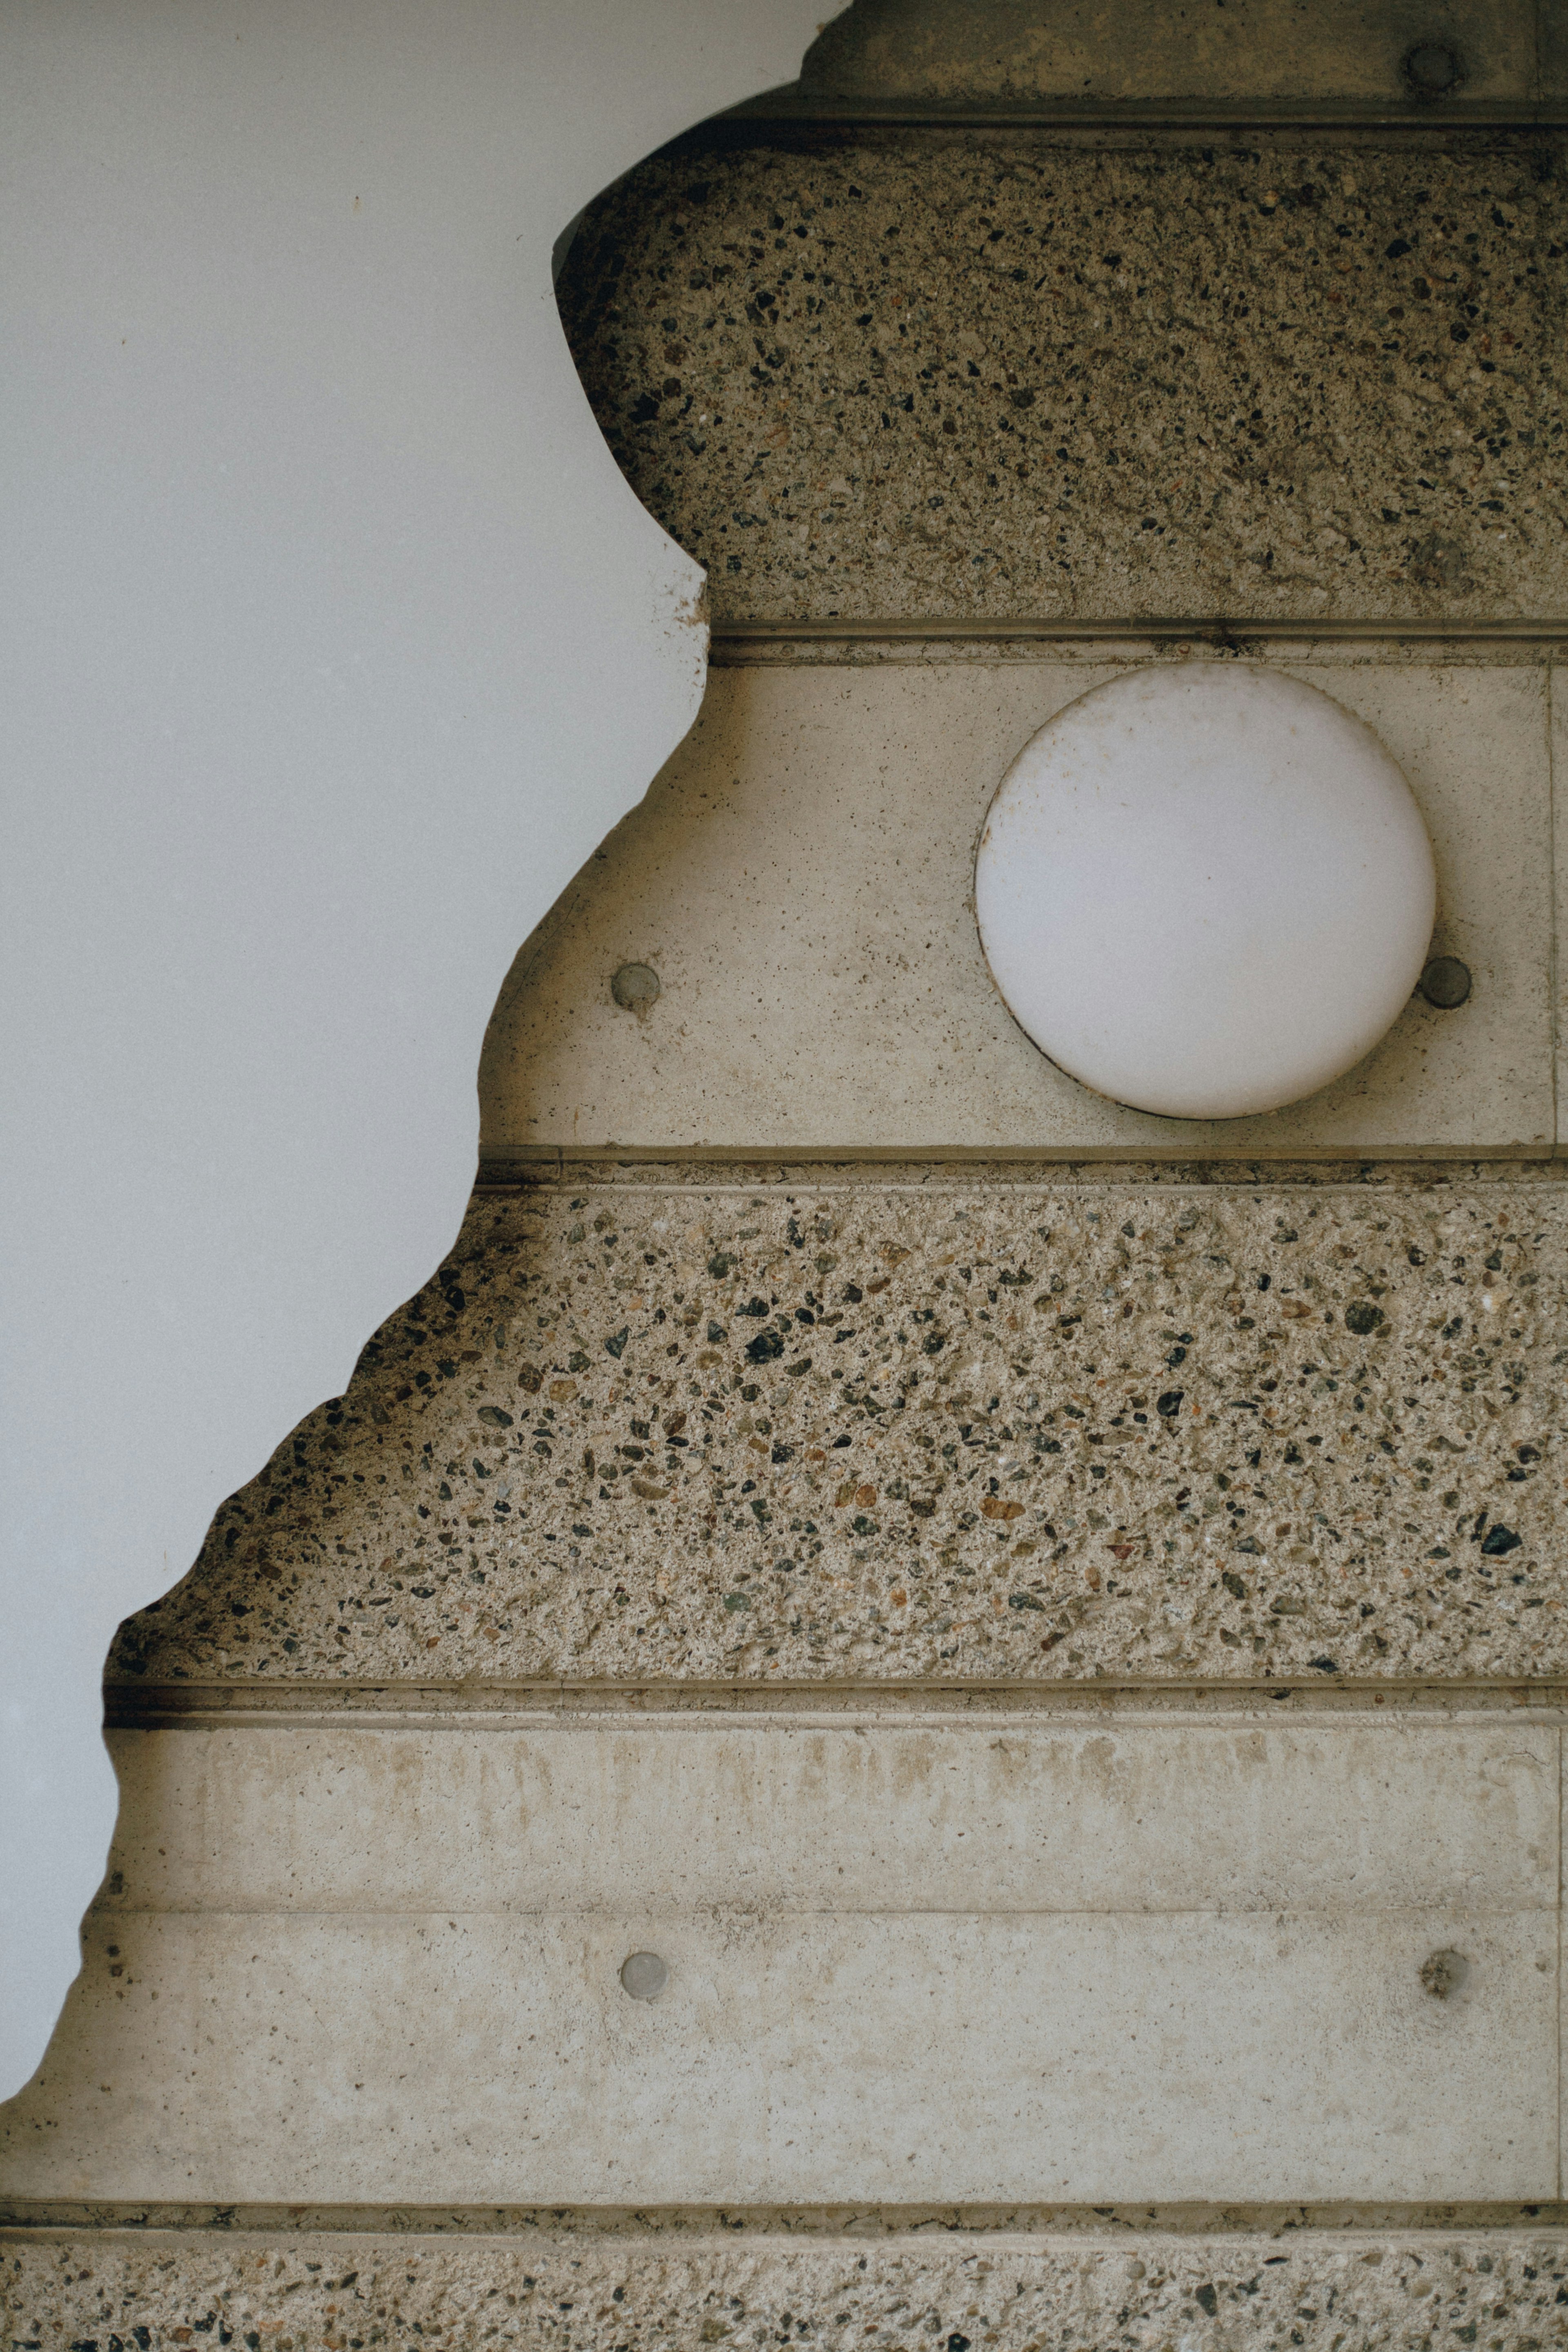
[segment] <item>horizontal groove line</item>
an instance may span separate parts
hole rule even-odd
[[[297,2236],[340,2233],[532,2239],[631,2238],[657,2247],[673,2241],[819,2242],[942,2244],[948,2238],[983,2235],[1025,2244],[1050,2238],[1104,2240],[1125,2248],[1131,2240],[1212,2234],[1317,2244],[1347,2234],[1506,2230],[1534,2233],[1568,2229],[1568,2205],[1548,2200],[1401,2203],[1371,2200],[1322,2200],[1309,2204],[1225,2202],[1163,2205],[1120,2200],[1104,2205],[910,2207],[836,2202],[817,2207],[743,2205],[605,2207],[499,2206],[467,2203],[208,2202],[6,2200],[0,2203],[0,2228],[16,2232],[199,2232],[217,2236],[252,2232]]]
[[[1442,142],[1457,135],[1499,130],[1533,131],[1559,126],[1568,120],[1568,100],[1557,97],[1462,101],[1447,105],[1375,99],[1213,99],[1074,100],[1057,96],[1026,100],[938,100],[916,97],[876,99],[816,95],[768,94],[726,110],[671,142],[683,148],[732,136],[780,129],[860,130],[890,128],[1221,131],[1239,134],[1253,131],[1377,131]]]
[[[853,643],[1131,642],[1177,639],[1229,645],[1257,639],[1314,643],[1423,642],[1465,644],[1568,641],[1568,617],[1532,617],[1484,621],[1434,619],[1329,621],[1207,616],[1078,619],[1068,616],[1029,616],[1005,619],[814,618],[731,620],[713,624],[710,642],[714,650],[757,644]]]
[[[767,1899],[748,1904],[709,1897],[685,1902],[504,1905],[430,1901],[402,1906],[347,1902],[331,1906],[287,1903],[234,1905],[173,1902],[160,1905],[111,1902],[96,1906],[92,1916],[101,1920],[323,1921],[515,1921],[521,1924],[636,1919],[645,1934],[649,1924],[700,1919],[704,1925],[787,1927],[799,1921],[921,1921],[995,1923],[1114,1920],[1124,1927],[1138,1921],[1226,1923],[1258,1919],[1300,1924],[1455,1919],[1476,1922],[1556,1918],[1555,1900],[1445,1900],[1438,1896],[1389,1903],[1319,1899],[1282,1892],[1269,1898],[1225,1906],[1164,1906],[1126,1901],[1079,1906],[911,1906],[804,1903]]]
[[[1512,1696],[1547,1692],[1568,1698],[1568,1677],[1442,1676],[1346,1676],[1330,1684],[1279,1674],[1226,1678],[1137,1676],[1054,1682],[992,1678],[978,1680],[908,1677],[896,1680],[836,1677],[771,1681],[636,1676],[605,1680],[553,1676],[419,1681],[361,1675],[319,1682],[309,1677],[161,1683],[117,1682],[105,1684],[106,1694],[132,1697],[156,1691],[159,1704],[183,1704],[190,1695],[271,1694],[282,1690],[331,1697],[346,1691],[471,1695],[492,1694],[548,1701],[566,1697],[619,1704],[651,1696],[680,1703],[742,1699],[766,1708],[786,1700],[812,1703],[821,1700],[971,1704],[981,1698],[1005,1706],[1072,1689],[1097,1702],[1131,1696],[1270,1698],[1289,1688],[1408,1696],[1435,1691]]]
[[[1356,1160],[1357,1175],[1342,1174],[1344,1156],[1312,1164],[1295,1153],[1276,1162],[1252,1158],[1194,1163],[1189,1159],[1131,1160],[1123,1149],[1096,1164],[1079,1148],[1058,1160],[1043,1160],[1037,1150],[1009,1156],[996,1147],[958,1150],[930,1147],[890,1159],[881,1150],[824,1146],[821,1155],[758,1148],[745,1157],[724,1150],[703,1160],[699,1148],[527,1144],[488,1151],[479,1160],[475,1190],[480,1193],[567,1189],[581,1182],[601,1192],[685,1193],[690,1179],[641,1181],[597,1172],[606,1167],[742,1167],[753,1171],[745,1180],[704,1178],[697,1188],[707,1193],[744,1195],[764,1181],[782,1194],[854,1194],[871,1189],[920,1195],[938,1189],[927,1178],[909,1176],[910,1167],[938,1170],[955,1191],[1040,1191],[1097,1198],[1108,1190],[1205,1192],[1229,1190],[1256,1193],[1295,1189],[1315,1197],[1336,1193],[1365,1195],[1394,1189],[1431,1191],[1459,1183],[1469,1189],[1562,1182],[1553,1146],[1525,1156],[1517,1150],[1395,1160],[1382,1156]],[[824,1178],[816,1170],[849,1166],[863,1171],[858,1180]],[[1005,1166],[1005,1178],[986,1172]]]
[[[841,1728],[864,1732],[888,1728],[864,1717],[637,1717],[608,1721],[602,1716],[556,1717],[466,1713],[458,1711],[291,1711],[258,1709],[114,1718],[103,1727],[109,1732],[132,1734],[289,1729],[305,1732],[362,1731],[433,1734],[443,1731],[531,1736],[576,1727],[602,1733],[665,1727],[679,1720],[703,1729],[812,1732]],[[1497,1717],[1484,1709],[1433,1709],[1419,1714],[1349,1709],[1339,1712],[1291,1712],[1287,1718],[1296,1732],[1363,1730],[1372,1723],[1393,1729],[1439,1728],[1449,1731],[1484,1730]],[[1082,1727],[1129,1734],[1161,1730],[1264,1729],[1268,1719],[1259,1715],[1221,1715],[1106,1713]],[[1031,1728],[1043,1737],[1048,1727],[1062,1735],[1072,1727],[1072,1718],[1066,1714],[1026,1726],[1017,1715],[969,1717],[970,1728],[1021,1738]],[[1568,1710],[1531,1710],[1529,1727],[1545,1732],[1559,1732],[1568,1726]],[[906,1718],[907,1729],[931,1731],[952,1727],[955,1719]]]
[[[1315,1192],[1372,1192],[1366,1176],[1343,1176],[1345,1146],[1326,1147],[1317,1160],[1298,1142],[1273,1162],[1254,1155],[1203,1177],[1190,1174],[1195,1149],[1185,1145],[1147,1149],[1129,1174],[1130,1143],[1108,1143],[1098,1150],[1071,1142],[1056,1154],[1034,1142],[1010,1148],[1000,1143],[796,1143],[786,1150],[764,1143],[527,1143],[490,1148],[479,1160],[479,1190],[510,1190],[512,1185],[486,1171],[512,1167],[563,1169],[642,1167],[776,1169],[932,1167],[968,1171],[970,1190],[1097,1190],[1104,1185],[1158,1185],[1162,1192],[1209,1191],[1228,1184],[1254,1192],[1292,1186]],[[1493,1169],[1542,1172],[1568,1156],[1568,1143],[1543,1142],[1532,1149],[1511,1142],[1458,1153],[1453,1143],[1381,1144],[1358,1164],[1374,1170],[1387,1185],[1510,1183]],[[794,1192],[847,1192],[857,1186],[799,1175],[786,1185]],[[930,1192],[937,1187],[915,1178],[901,1182],[865,1175],[889,1192]],[[755,1181],[715,1181],[700,1185],[707,1192],[751,1192]],[[574,1176],[571,1183],[607,1183],[595,1176]],[[1086,1173],[1098,1163],[1111,1172],[1097,1180]],[[1058,1169],[1077,1169],[1077,1176],[1058,1176]]]
[[[105,1727],[118,1734],[160,1735],[221,1730],[263,1734],[276,1729],[330,1735],[334,1732],[412,1733],[431,1737],[445,1731],[533,1738],[574,1725],[511,1717],[497,1720],[454,1714],[286,1714],[258,1710],[252,1714],[157,1717],[115,1722]],[[1125,1737],[1164,1730],[1263,1730],[1263,1717],[1106,1717],[1085,1728]],[[729,1728],[785,1734],[847,1728],[863,1733],[882,1728],[854,1717],[776,1720],[729,1718]],[[1407,1731],[1428,1726],[1453,1733],[1484,1731],[1493,1719],[1482,1712],[1445,1716],[1439,1720],[1434,1717],[1376,1717],[1377,1726]],[[1344,1737],[1367,1729],[1369,1718],[1348,1710],[1340,1716],[1292,1715],[1288,1719],[1297,1735],[1313,1731]],[[1016,1717],[975,1718],[973,1729],[1024,1738],[1026,1729]],[[657,1726],[659,1718],[641,1718],[636,1726],[583,1717],[580,1727],[604,1734]],[[1560,1733],[1568,1723],[1562,1710],[1530,1717],[1530,1727],[1544,1733]],[[928,1720],[908,1727],[932,1732],[944,1727]],[[1059,1738],[1072,1727],[1058,1717],[1053,1727]],[[718,1729],[721,1724],[704,1721],[700,1727]]]
[[[381,1684],[106,1687],[106,1730],[196,1728],[257,1724],[331,1727],[500,1728],[693,1727],[712,1729],[766,1727],[963,1727],[1118,1722],[1125,1726],[1222,1727],[1239,1719],[1337,1725],[1352,1719],[1396,1726],[1451,1727],[1462,1717],[1557,1728],[1568,1709],[1568,1687],[1559,1682],[1470,1684],[1431,1682],[1311,1684],[1277,1679],[1269,1684],[1162,1685],[1046,1684],[1011,1686],[801,1685],[762,1688],[719,1685],[391,1685]]]

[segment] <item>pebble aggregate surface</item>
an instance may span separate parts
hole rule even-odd
[[[972,2236],[790,2243],[736,2241],[472,2242],[407,2234],[250,2238],[227,2229],[219,2232],[14,2236],[0,2250],[0,2300],[17,2342],[36,2352],[238,2343],[285,2352],[354,2352],[388,2344],[517,2344],[603,2352],[723,2343],[929,2346],[945,2352],[1217,2352],[1243,2343],[1259,2352],[1372,2352],[1444,2343],[1498,2352],[1532,2352],[1568,2342],[1568,2243],[1561,2232],[1259,2235],[994,2241]]]
[[[639,167],[589,210],[558,289],[571,348],[612,452],[644,505],[710,572],[712,620],[1249,614],[1260,618],[1550,615],[1568,612],[1561,352],[1568,288],[1567,178],[1552,133],[1493,134],[1436,152],[1252,133],[1161,144],[1145,135],[946,132],[802,132],[792,144],[664,154]]]
[[[257,1479],[223,1507],[187,1579],[121,1630],[111,1681],[811,1681],[1551,1677],[1567,1664],[1561,1393],[1568,1349],[1563,1187],[1521,1181],[1157,1185],[554,1183],[480,1196],[440,1275],[367,1346],[349,1389],[305,1421]]]

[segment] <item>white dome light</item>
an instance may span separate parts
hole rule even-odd
[[[1142,668],[1091,690],[1063,709],[1033,737],[1002,780],[983,826],[976,866],[976,915],[989,967],[1014,1018],[1049,1058],[1087,1087],[1126,1106],[1175,1118],[1216,1119],[1270,1111],[1319,1089],[1364,1057],[1410,999],[1426,955],[1436,912],[1436,866],[1424,823],[1403,772],[1365,725],[1326,694],[1278,672],[1202,661]]]

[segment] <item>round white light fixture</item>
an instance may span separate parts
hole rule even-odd
[[[1126,1106],[1176,1118],[1216,1119],[1270,1111],[1315,1091],[1356,1064],[1379,1041],[1410,997],[1424,967],[1436,908],[1432,845],[1405,774],[1367,727],[1326,694],[1274,671],[1201,661],[1136,669],[1075,699],[1034,736],[1001,781],[983,827],[976,866],[976,912],[986,961],[1014,1018],[1052,1062],[1090,1088]]]

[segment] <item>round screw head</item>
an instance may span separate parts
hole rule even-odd
[[[661,1993],[668,1982],[668,1971],[666,1962],[657,1954],[647,1951],[637,1951],[627,1957],[619,1971],[622,1986],[633,1999],[651,2001]]]
[[[1456,50],[1447,43],[1433,40],[1417,42],[1406,52],[1402,62],[1404,77],[1409,89],[1418,97],[1431,98],[1447,95],[1457,89],[1464,79],[1462,63]]]
[[[618,1006],[639,1013],[646,1013],[662,993],[658,974],[646,963],[626,963],[617,969],[611,981],[611,995]]]
[[[1464,1955],[1450,1948],[1431,1954],[1419,1969],[1420,1981],[1426,1992],[1435,1999],[1446,2000],[1463,1989],[1469,1974],[1469,1963]]]
[[[1472,991],[1472,976],[1468,967],[1459,958],[1440,955],[1429,961],[1423,971],[1418,985],[1420,992],[1427,1003],[1438,1010],[1457,1009],[1467,1002]]]

